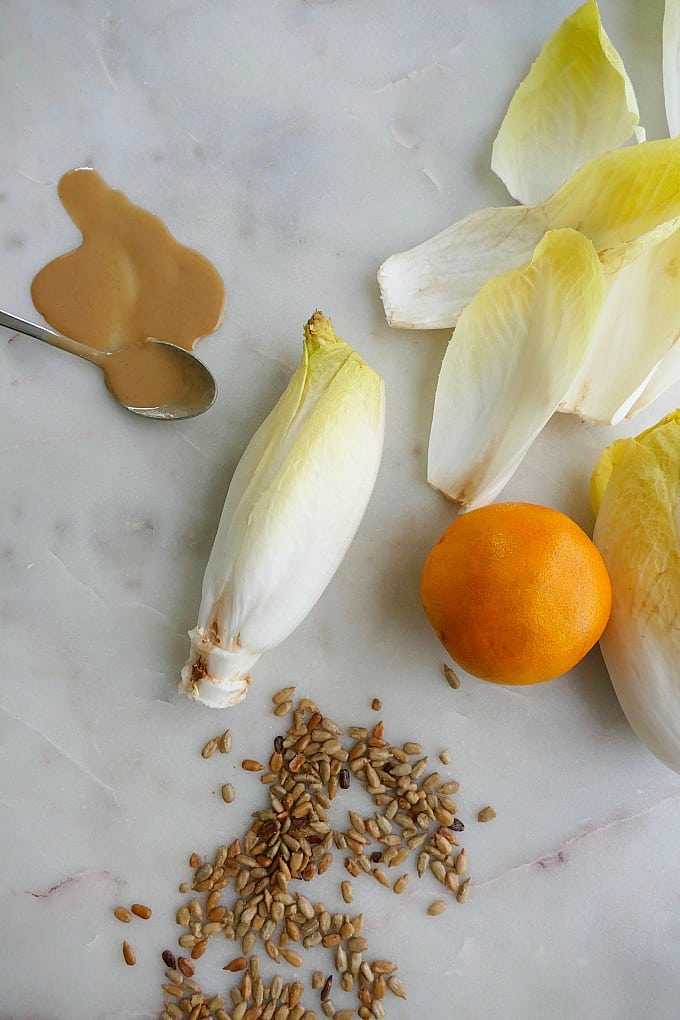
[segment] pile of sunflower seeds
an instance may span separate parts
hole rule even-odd
[[[184,955],[165,950],[164,1004],[159,1020],[318,1020],[318,1012],[303,1003],[304,985],[298,980],[284,981],[280,973],[265,985],[257,947],[272,961],[296,969],[303,965],[303,951],[321,947],[329,951],[332,973],[315,972],[311,990],[318,993],[320,1014],[339,1020],[385,1018],[385,1001],[391,995],[405,1000],[406,993],[393,962],[375,957],[364,933],[363,913],[332,912],[300,891],[333,865],[334,850],[344,852],[344,867],[353,879],[366,875],[400,895],[408,884],[407,860],[414,857],[419,878],[428,870],[451,896],[464,903],[470,890],[465,851],[457,840],[464,827],[453,799],[460,785],[429,769],[420,744],[390,745],[381,720],[372,727],[349,727],[350,747],[342,745],[343,729],[306,697],[294,704],[292,686],[273,696],[273,709],[278,719],[293,713],[287,732],[276,737],[268,766],[249,758],[241,762],[245,771],[258,772],[268,794],[268,806],[254,812],[249,830],[239,839],[218,848],[210,860],[190,854],[191,880],[179,886],[188,899],[177,909],[176,922],[183,930],[177,941]],[[216,937],[238,943],[223,969],[237,981],[223,996],[206,994],[195,979],[195,965]],[[333,799],[357,780],[368,793],[376,810],[367,816],[349,810],[346,828],[334,831],[327,818]],[[204,746],[203,757],[232,749],[229,731]],[[332,999],[334,980],[342,992],[356,996],[355,1008],[336,1008]],[[340,890],[345,906],[353,902],[352,881],[343,880]],[[434,917],[446,908],[445,900],[436,900],[427,911]],[[232,788],[224,800],[234,800]]]

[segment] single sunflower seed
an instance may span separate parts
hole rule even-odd
[[[278,705],[288,700],[295,690],[295,685],[291,685],[283,688],[274,694],[272,698],[273,705]]]
[[[285,948],[280,950],[280,954],[291,966],[300,967],[303,962],[302,957],[294,951]]]
[[[215,739],[211,739],[206,742],[201,751],[201,755],[204,759],[208,759],[212,757],[217,750],[218,746],[218,741]]]
[[[444,676],[448,685],[455,690],[459,689],[460,685],[460,679],[449,664],[445,663],[443,667]]]
[[[471,879],[467,877],[460,886],[460,887],[457,893],[456,898],[459,903],[464,903],[468,900],[470,892],[471,884]]]
[[[460,887],[460,878],[457,872],[454,869],[447,871],[445,879],[445,885],[452,893],[457,894]]]
[[[392,994],[405,1000],[407,998],[405,988],[400,979],[395,976],[390,976],[387,980],[387,985]]]
[[[177,967],[185,977],[193,977],[195,970],[194,966],[188,958],[181,956],[177,958]]]
[[[133,903],[130,908],[132,914],[144,920],[149,919],[152,915],[152,910],[146,905],[138,903]]]
[[[394,883],[393,888],[394,893],[398,895],[405,891],[408,881],[408,874],[404,874],[397,879]]]
[[[230,753],[232,746],[232,737],[230,729],[226,729],[217,739],[217,746],[220,753],[225,754]]]
[[[231,972],[236,972],[245,971],[248,964],[244,956],[239,956],[230,961],[227,965],[223,967],[223,970]]]

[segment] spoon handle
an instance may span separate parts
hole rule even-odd
[[[105,354],[60,334],[0,309],[0,325],[34,338],[65,351],[97,364],[100,364]]]

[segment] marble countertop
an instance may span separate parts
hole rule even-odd
[[[445,657],[419,606],[418,583],[423,557],[453,516],[452,508],[424,482],[427,438],[436,378],[447,334],[391,331],[384,321],[374,276],[379,262],[480,206],[508,202],[503,187],[488,169],[491,143],[510,96],[546,37],[576,5],[568,0],[425,0],[254,0],[249,4],[175,0],[7,0],[2,6],[0,244],[3,254],[2,306],[31,318],[30,281],[41,265],[79,240],[57,201],[56,182],[69,168],[89,164],[136,202],[161,216],[178,239],[209,256],[226,279],[230,303],[221,329],[198,348],[221,387],[217,405],[200,419],[169,424],[137,420],[114,406],[93,367],[25,338],[0,337],[0,516],[0,638],[3,651],[0,693],[0,913],[4,933],[0,967],[0,1017],[4,1020],[94,1020],[156,1017],[161,1009],[161,950],[176,945],[175,913],[190,851],[208,853],[241,832],[264,796],[257,778],[240,772],[241,757],[266,758],[277,727],[269,706],[273,691],[293,682],[343,725],[375,721],[370,698],[379,697],[389,738],[420,740],[432,756],[451,749],[474,888],[470,900],[433,919],[424,912],[438,891],[434,879],[413,880],[401,898],[369,881],[355,883],[355,901],[377,954],[397,961],[409,998],[385,1002],[390,1020],[436,1017],[518,1020],[670,1020],[680,996],[680,781],[637,742],[619,708],[597,649],[569,677],[532,689],[496,688],[464,676],[456,692],[441,677]],[[350,552],[317,607],[283,646],[261,658],[247,702],[222,714],[191,704],[175,691],[198,606],[201,580],[228,482],[249,437],[277,399],[299,359],[303,323],[317,307],[385,378],[388,403],[385,455],[373,498]],[[558,416],[536,441],[503,497],[554,504],[591,531],[587,479],[600,450],[615,436],[634,433],[680,403],[679,387],[633,423],[601,431]],[[601,0],[602,18],[632,77],[649,137],[665,135],[660,64],[661,1]],[[234,735],[234,753],[202,761],[201,745],[228,724]],[[152,919],[123,928],[111,910],[136,900],[153,906]],[[201,960],[206,987],[223,988],[224,944]],[[344,874],[339,860],[319,890],[331,905]],[[119,950],[124,936],[134,945],[139,963],[126,969]],[[235,804],[225,806],[218,791],[229,780],[238,788]],[[485,803],[498,810],[492,825],[473,821]]]

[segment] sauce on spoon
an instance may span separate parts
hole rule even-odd
[[[119,402],[130,408],[164,407],[169,404],[180,405],[190,411],[193,401],[201,396],[204,383],[199,377],[203,368],[201,362],[178,359],[177,351],[162,344],[140,341],[109,353],[99,362],[104,372],[107,386]]]
[[[224,283],[214,266],[200,253],[177,242],[159,218],[129,201],[120,191],[109,187],[95,170],[82,168],[64,174],[57,189],[63,206],[84,237],[79,247],[47,264],[32,281],[31,292],[34,305],[52,327],[67,336],[101,352],[121,351],[104,369],[109,387],[134,398],[123,402],[145,406],[168,403],[178,388],[177,365],[161,348],[139,355],[139,342],[151,337],[191,350],[200,338],[214,331],[221,322],[225,306]],[[121,350],[130,346],[129,359]]]

